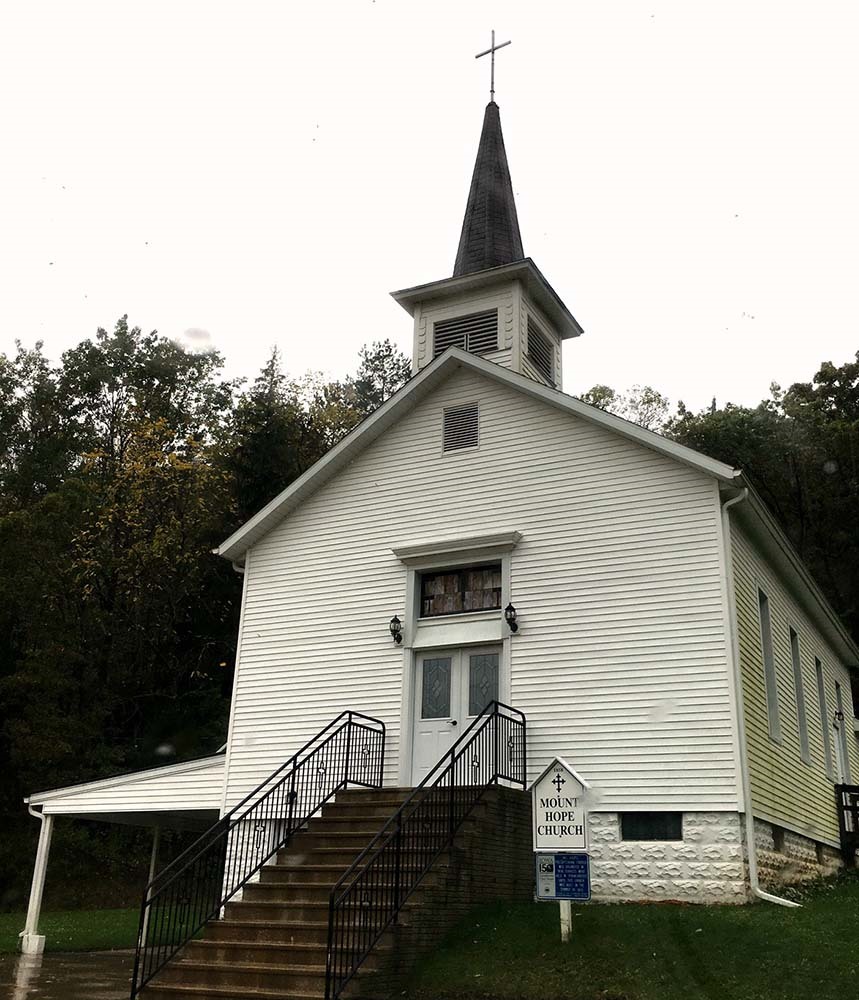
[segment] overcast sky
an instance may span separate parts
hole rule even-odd
[[[223,352],[231,375],[253,376],[275,343],[295,375],[312,368],[340,375],[353,368],[362,343],[388,337],[410,352],[411,321],[387,292],[451,274],[489,83],[488,59],[473,59],[489,42],[490,28],[514,42],[497,55],[497,93],[525,248],[586,330],[565,346],[565,390],[576,394],[599,382],[622,389],[643,382],[698,408],[713,398],[755,404],[771,383],[809,379],[824,358],[841,364],[857,351],[859,7],[855,2],[768,0],[602,0],[595,2],[396,0],[312,0],[308,2],[7,2],[0,13],[0,352],[42,338],[51,357],[125,313],[134,324]]]

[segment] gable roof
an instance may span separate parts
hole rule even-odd
[[[451,347],[413,377],[395,394],[354,429],[308,470],[221,544],[214,552],[234,561],[241,559],[250,547],[366,448],[396,421],[400,419],[431,393],[434,388],[459,369],[468,369],[682,463],[723,483],[736,485],[740,474],[738,470],[555,389],[547,387],[499,365],[455,347]]]
[[[498,105],[492,100],[486,108],[454,269],[454,277],[521,260],[524,255],[517,214],[502,132]]]

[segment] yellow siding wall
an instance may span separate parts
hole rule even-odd
[[[838,827],[833,785],[826,772],[815,665],[815,656],[822,662],[828,714],[831,720],[836,705],[835,682],[841,684],[846,720],[851,773],[854,781],[859,780],[859,745],[852,729],[849,673],[806,614],[734,519],[731,526],[734,583],[743,685],[744,714],[754,815],[818,839],[838,844]],[[764,667],[761,639],[758,587],[769,597],[773,650],[777,679],[781,742],[774,742],[769,735]],[[797,705],[789,633],[791,626],[798,634],[810,750],[810,765],[801,759]]]

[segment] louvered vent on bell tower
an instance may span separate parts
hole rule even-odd
[[[529,314],[527,321],[527,354],[538,371],[550,385],[554,383],[553,361],[552,359],[553,349],[549,340],[537,327]]]
[[[498,309],[486,311],[434,322],[433,356],[436,357],[449,347],[455,346],[476,354],[484,354],[498,349]]]

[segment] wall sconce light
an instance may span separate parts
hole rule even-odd
[[[504,617],[512,633],[515,633],[520,629],[517,621],[517,612],[512,603],[509,603],[504,611]]]
[[[399,645],[403,642],[402,631],[402,623],[396,614],[390,621],[389,628],[394,642]]]

